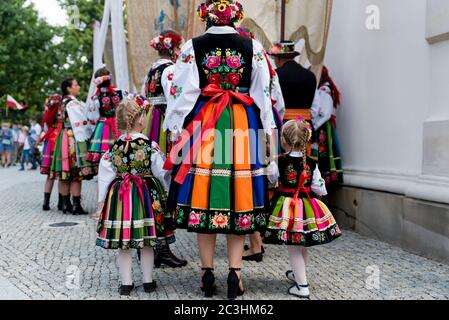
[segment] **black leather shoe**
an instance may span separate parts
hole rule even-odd
[[[59,211],[62,211],[63,209],[63,198],[62,194],[59,193],[58,200],[58,202],[57,207]]]
[[[144,290],[147,293],[151,293],[155,291],[156,291],[157,287],[157,285],[156,281],[151,282],[153,283],[145,283],[143,284]]]
[[[205,293],[205,297],[209,298],[213,297],[216,293],[215,277],[213,273],[214,269],[212,268],[202,268],[202,271],[206,271],[205,272],[202,278],[202,284],[201,291]]]
[[[63,206],[62,210],[64,214],[71,213],[72,213],[73,208],[70,200],[70,196],[69,195],[67,196],[63,196],[62,198],[63,202]]]
[[[44,200],[43,207],[43,211],[50,211],[50,198],[51,194],[49,193],[44,193]]]
[[[238,276],[236,272],[237,271],[241,271],[241,269],[239,268],[229,268],[230,272],[228,278],[228,299],[231,300],[235,300],[238,296],[243,296],[245,292],[240,286],[241,281]]]
[[[250,250],[250,249],[249,245],[245,245],[244,247],[244,251],[246,251]],[[261,248],[262,248],[262,254],[265,254],[265,250],[263,245]]]
[[[263,255],[262,253],[258,253],[248,256],[244,256],[243,255],[242,260],[247,261],[254,261],[258,263],[262,262],[263,260]]]
[[[75,215],[88,215],[88,212],[87,212],[82,208],[81,203],[81,197],[73,197],[73,208],[72,213]]]
[[[168,246],[161,246],[160,248],[156,249],[155,266],[156,268],[160,268],[162,264],[163,264],[171,268],[181,268],[187,265],[187,261],[179,259],[173,254]]]
[[[122,285],[119,290],[120,294],[120,295],[125,296],[130,296],[131,293],[134,288],[134,285],[128,286]]]

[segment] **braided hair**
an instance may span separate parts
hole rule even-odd
[[[310,124],[303,120],[298,119],[296,120],[291,120],[284,124],[282,131],[281,140],[284,146],[290,147],[290,151],[302,151],[303,155],[303,161],[304,169],[307,165],[307,145],[311,138],[311,129]]]
[[[145,114],[145,109],[138,105],[136,101],[132,99],[125,99],[119,106],[116,112],[117,122],[117,129],[125,131],[128,133],[132,131],[136,127],[136,123],[139,118]]]

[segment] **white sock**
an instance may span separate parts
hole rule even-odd
[[[142,269],[144,283],[152,283],[153,281],[154,259],[154,252],[153,248],[149,248],[147,247],[141,250],[141,271]]]
[[[290,264],[295,276],[295,279],[298,285],[308,285],[306,273],[306,266],[305,261],[303,255],[303,248],[302,248],[298,246],[288,246],[288,250],[289,254]]]
[[[122,285],[129,286],[133,285],[132,274],[132,255],[131,250],[125,250],[119,249],[117,260],[118,262],[121,280]]]

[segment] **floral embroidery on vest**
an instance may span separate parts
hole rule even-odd
[[[234,50],[229,49],[223,50],[218,48],[205,55],[202,64],[203,70],[207,77],[210,84],[215,84],[219,86],[223,89],[230,90],[230,89],[235,90],[239,84],[244,72],[246,62],[241,54]]]

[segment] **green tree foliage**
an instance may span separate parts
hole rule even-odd
[[[43,112],[43,105],[47,96],[53,93],[59,93],[59,87],[62,80],[67,77],[73,77],[77,79],[82,87],[82,99],[86,98],[92,74],[93,62],[93,34],[92,27],[94,20],[101,20],[103,9],[103,1],[97,0],[58,0],[61,6],[70,12],[71,6],[76,5],[79,10],[79,24],[74,27],[73,22],[78,20],[74,17],[70,17],[72,23],[67,27],[55,27],[40,19],[34,6],[25,0],[9,0],[0,2],[0,121],[6,120],[18,123],[25,123],[31,117],[41,117]],[[29,109],[22,111],[8,110],[7,117],[5,103],[7,94],[11,94],[18,102],[26,104]]]
[[[63,29],[63,43],[60,54],[65,58],[65,65],[69,68],[64,71],[65,76],[73,77],[77,79],[82,89],[82,100],[86,99],[89,88],[93,70],[93,24],[95,20],[101,21],[104,7],[103,1],[97,0],[57,0],[60,4],[69,14],[70,26]],[[75,4],[79,14],[79,18],[75,17],[76,12],[72,9]]]
[[[12,94],[20,103],[24,103],[30,108],[26,111],[8,111],[10,120],[22,121],[27,117],[38,115],[38,108],[42,106],[45,94],[55,89],[54,75],[58,73],[60,60],[57,50],[54,50],[55,45],[52,41],[57,34],[55,29],[39,18],[37,13],[33,6],[26,6],[26,0],[10,0],[1,2],[0,7],[0,95],[3,119],[5,115],[5,103],[7,94]]]

